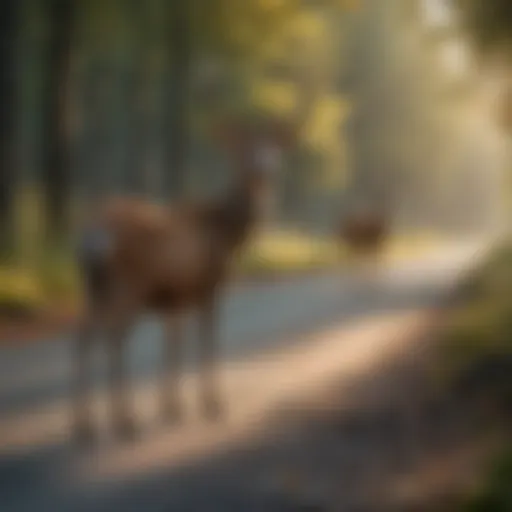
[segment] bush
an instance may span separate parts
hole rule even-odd
[[[461,512],[510,512],[512,509],[512,446],[510,446],[493,461],[486,480],[483,485],[461,508]]]
[[[75,299],[79,292],[80,287],[76,268],[71,258],[62,257],[48,258],[39,265],[37,272],[40,282],[46,296],[53,301],[58,301],[71,299]]]
[[[492,354],[501,354],[505,356],[512,353],[512,249],[510,244],[506,244],[495,252],[461,287],[460,294],[461,302],[457,309],[451,313],[446,326],[444,348],[446,352],[444,360],[450,369],[461,371],[477,359]]]
[[[488,403],[492,402],[498,405],[498,422],[508,424],[512,398],[512,242],[507,242],[497,249],[491,257],[461,286],[460,295],[462,301],[456,310],[451,314],[445,331],[443,364],[448,368],[447,375],[458,397],[467,398],[472,403],[478,400],[478,396],[483,396]],[[493,462],[482,487],[462,505],[461,512],[507,512],[512,510],[512,446],[508,445]]]
[[[23,269],[0,269],[0,315],[11,317],[23,317],[33,315],[44,307],[45,303],[45,296],[40,282],[38,278],[35,274]]]
[[[48,306],[64,302],[75,302],[78,296],[79,286],[75,268],[70,259],[62,258],[45,259],[38,264],[22,267],[6,267],[0,270],[0,316],[10,318],[23,317],[21,318],[32,317]]]

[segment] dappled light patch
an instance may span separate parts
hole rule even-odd
[[[339,250],[332,240],[308,236],[299,233],[272,231],[263,234],[256,238],[251,246],[247,249],[240,262],[241,269],[250,272],[266,271],[279,272],[308,270],[333,266],[339,262]]]

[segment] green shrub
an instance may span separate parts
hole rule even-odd
[[[470,497],[467,501],[461,508],[461,512],[510,512],[512,509],[512,445],[493,461],[486,480],[482,488],[477,491],[474,496]]]
[[[243,272],[278,272],[299,271],[332,266],[338,263],[340,259],[340,250],[333,240],[317,238],[291,232],[271,231],[259,235],[243,253],[239,262],[239,269]]]
[[[507,242],[495,251],[488,260],[463,283],[461,290],[462,304],[450,314],[444,335],[444,351],[443,365],[450,382],[473,382],[481,391],[490,390],[490,396],[504,404],[510,403],[512,375],[509,370],[512,353],[512,242]],[[501,455],[494,460],[483,486],[461,506],[461,512],[512,512],[512,446],[508,446]]]
[[[445,329],[444,336],[445,364],[452,370],[456,369],[460,371],[479,357],[484,357],[490,353],[498,353],[509,354],[512,350],[512,249],[510,244],[506,244],[498,249],[489,259],[462,284],[462,304],[450,314]]]
[[[5,268],[0,270],[0,315],[10,317],[27,316],[35,314],[43,308],[45,304],[45,295],[42,287],[37,275],[24,269],[19,269]]]
[[[56,258],[48,259],[40,264],[37,273],[45,294],[50,300],[57,301],[64,299],[73,299],[78,295],[80,286],[76,268],[71,258],[60,257]]]

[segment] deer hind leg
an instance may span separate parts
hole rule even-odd
[[[205,417],[212,419],[216,419],[221,416],[223,412],[220,397],[218,377],[219,352],[217,326],[217,314],[215,300],[211,298],[203,304],[200,312],[201,332],[201,337],[199,341],[202,406],[202,411]]]
[[[134,310],[125,310],[125,313],[111,318],[107,328],[107,345],[109,372],[109,382],[113,428],[115,435],[124,438],[132,438],[136,435],[136,430],[132,415],[129,410],[128,383],[125,360],[127,336]]]
[[[88,314],[84,318],[80,326],[75,348],[75,385],[74,408],[74,432],[79,441],[90,441],[94,436],[94,429],[92,421],[89,386],[90,388],[91,367],[91,352],[96,326],[94,315]]]
[[[162,412],[164,419],[173,422],[181,419],[183,411],[179,393],[183,355],[183,323],[182,318],[175,315],[167,317],[165,326],[166,334],[164,344],[164,356],[163,360],[164,366],[162,380]]]

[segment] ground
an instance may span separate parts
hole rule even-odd
[[[160,426],[155,416],[154,363],[158,353],[154,325],[142,326],[133,349],[133,373],[137,383],[137,412],[143,427],[142,440],[130,445],[118,445],[104,436],[98,449],[84,453],[77,452],[68,439],[67,400],[69,390],[68,339],[1,351],[0,432],[0,507],[1,511],[62,510],[236,511],[241,510],[387,510],[420,510],[416,508],[393,508],[393,504],[419,496],[404,484],[403,475],[424,466],[436,436],[417,432],[430,424],[420,420],[421,366],[431,330],[437,323],[439,309],[476,248],[468,244],[386,269],[377,282],[362,282],[355,277],[339,273],[287,282],[237,288],[229,296],[224,313],[224,379],[230,416],[219,425],[206,425],[195,419],[192,408],[185,424],[172,430]],[[188,404],[194,396],[196,376],[189,371],[183,385]],[[448,455],[440,442],[437,453]],[[436,441],[450,439],[442,434]]]

